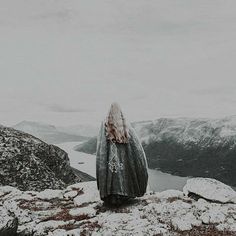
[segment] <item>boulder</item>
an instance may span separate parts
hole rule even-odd
[[[209,178],[202,178],[198,177],[200,178],[194,178],[187,180],[187,182],[183,189],[184,194],[188,196],[189,195],[194,194],[207,200],[214,201],[212,202],[229,203],[236,203],[236,192],[229,186],[217,180]]]
[[[14,129],[2,126],[0,129],[0,186],[10,185],[24,191],[29,190],[33,190],[40,191],[46,189],[61,189],[69,185],[80,181],[80,178],[74,172],[70,165],[69,158],[66,152],[58,147],[53,145],[50,145],[31,135]],[[4,193],[0,192],[0,196]]]

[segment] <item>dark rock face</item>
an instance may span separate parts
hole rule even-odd
[[[188,118],[170,119],[164,118],[152,121],[138,122],[132,124],[141,139],[147,158],[149,168],[154,169],[156,168],[162,171],[181,176],[198,176],[214,178],[232,186],[236,186],[236,117],[230,117],[222,119],[186,119]],[[92,154],[96,152],[96,139],[92,139],[77,147],[76,150]]]
[[[8,185],[16,187],[22,190],[37,190],[39,191],[48,188],[54,189],[63,188],[67,185],[80,181],[78,177],[74,172],[70,166],[69,159],[67,153],[61,149],[53,145],[49,145],[29,134],[6,127],[0,126],[0,185]]]
[[[0,229],[0,236],[17,236],[18,220],[17,218],[13,218],[13,219],[8,221],[6,225]]]

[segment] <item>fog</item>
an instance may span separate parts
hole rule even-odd
[[[119,102],[128,119],[132,121],[152,119],[160,117],[175,117],[179,116],[196,117],[220,117],[230,115],[235,115],[236,95],[235,91],[236,31],[236,1],[206,0],[199,1],[189,0],[178,1],[170,0],[158,1],[154,0],[118,1],[103,0],[99,1],[66,0],[39,0],[35,1],[25,0],[0,0],[0,124],[12,125],[23,120],[34,120],[59,125],[64,125],[98,123],[106,114],[111,102],[115,101]]]

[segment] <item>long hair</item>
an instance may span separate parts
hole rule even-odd
[[[112,103],[105,122],[106,134],[107,139],[113,142],[122,143],[128,143],[129,134],[125,119],[122,112],[120,107],[119,104],[116,103]]]

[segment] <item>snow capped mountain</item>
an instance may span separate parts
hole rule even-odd
[[[213,119],[175,118],[162,118],[151,121],[134,122],[132,124],[141,140],[147,157],[149,168],[154,169],[156,168],[162,171],[181,176],[199,176],[215,178],[235,187],[236,185],[236,116],[232,116],[221,119]],[[77,146],[75,150],[85,152],[92,154],[96,153],[96,138],[93,138]]]
[[[236,116],[232,116],[221,119],[210,119],[204,118],[200,119],[188,118],[162,118],[154,120],[145,121],[137,122],[133,122],[132,125],[135,129],[138,135],[143,143],[148,144],[149,142],[158,141],[169,139],[184,144],[194,143],[202,146],[223,144],[228,142],[232,145],[236,145]]]
[[[64,142],[77,141],[82,141],[88,139],[86,136],[76,134],[68,133],[58,129],[56,126],[51,125],[38,122],[28,121],[23,121],[13,126],[13,128],[30,134],[35,136],[39,138],[48,143],[55,144]]]
[[[48,138],[45,138],[56,133],[57,131],[55,126],[38,122],[30,121],[23,121],[13,126],[13,128],[30,134],[35,136],[43,140],[46,139]]]
[[[203,118],[204,119],[185,118],[163,118],[151,121],[144,122],[140,122],[132,123],[138,133],[142,141],[146,143],[150,141],[158,141],[165,139],[169,139],[174,140],[180,143],[197,143],[203,146],[209,145],[209,143],[212,145],[230,141],[235,140],[234,144],[236,141],[236,116],[228,117],[222,119],[209,119]]]
[[[56,127],[52,125],[44,123],[37,122],[33,121],[23,121],[19,123],[15,125],[14,124],[14,128],[16,128],[30,132],[40,133],[41,132],[51,132],[56,130]]]
[[[215,178],[233,186],[236,186],[236,134],[236,116],[219,119],[196,119],[184,118],[172,119],[168,118],[155,120],[144,124],[142,123],[135,123],[134,126],[142,140],[144,149],[148,159],[150,168],[157,168],[163,171],[182,176],[199,176]]]
[[[22,190],[42,190],[48,188],[62,188],[68,185],[82,180],[88,178],[78,171],[75,172],[70,165],[67,153],[58,147],[53,145],[50,145],[31,135],[11,128],[1,126],[0,129],[0,185],[10,185],[18,188]]]

